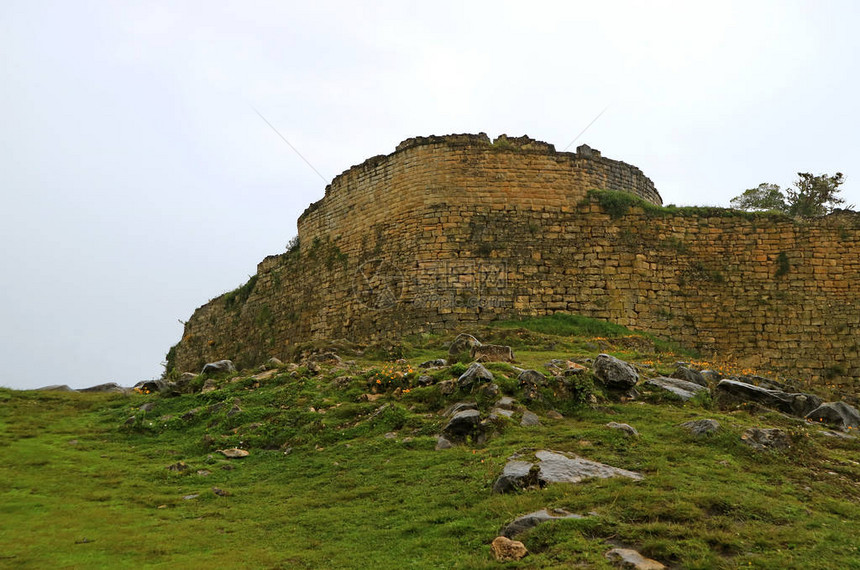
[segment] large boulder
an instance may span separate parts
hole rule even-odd
[[[236,368],[231,360],[221,360],[205,364],[200,374],[211,374],[223,372],[235,372]]]
[[[471,351],[474,347],[478,347],[482,346],[481,342],[477,340],[474,336],[463,333],[458,335],[454,340],[449,347],[447,360],[448,364],[453,364],[467,357],[471,357]]]
[[[458,379],[457,384],[460,389],[465,390],[470,390],[477,385],[481,383],[491,382],[494,378],[491,372],[485,368],[481,363],[473,363]]]
[[[677,378],[657,377],[649,379],[644,384],[657,387],[670,392],[681,398],[685,401],[689,400],[700,393],[708,393],[709,389],[702,385]]]
[[[484,344],[480,346],[473,346],[470,351],[470,355],[473,360],[480,362],[514,362],[514,355],[510,346]]]
[[[637,481],[643,479],[641,474],[558,452],[542,450],[534,453],[538,462],[534,463],[517,459],[509,461],[505,466],[502,474],[494,484],[493,492],[503,493],[536,485],[542,487],[551,483],[577,483],[590,478],[626,477]]]
[[[617,390],[627,390],[634,387],[639,382],[639,376],[634,367],[628,363],[607,354],[601,354],[595,359],[594,366],[594,374],[596,378],[604,384],[607,388]]]
[[[812,421],[825,423],[846,431],[850,429],[858,429],[860,426],[860,414],[857,409],[843,402],[828,402],[821,405],[807,414],[806,418]]]
[[[718,383],[715,390],[716,400],[722,406],[740,403],[751,402],[789,414],[801,417],[805,417],[811,412],[822,404],[821,398],[812,394],[798,393],[790,393],[779,390],[766,388],[734,380],[724,379]]]

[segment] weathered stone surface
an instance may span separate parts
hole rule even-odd
[[[282,367],[284,363],[279,359],[275,357],[271,357],[266,361],[266,365],[272,368]]]
[[[503,493],[535,485],[544,486],[551,483],[577,483],[590,478],[626,477],[637,481],[644,479],[641,474],[581,458],[561,453],[543,450],[535,453],[538,462],[534,463],[517,459],[509,461],[505,466],[502,474],[494,484],[493,492]]]
[[[803,417],[822,404],[822,399],[812,394],[796,393],[788,393],[780,390],[768,389],[734,380],[725,379],[719,382],[715,390],[716,400],[722,406],[745,402],[752,402],[790,414]]]
[[[511,347],[499,345],[484,344],[480,346],[474,346],[471,348],[470,355],[473,360],[480,362],[515,362],[514,355]]]
[[[708,384],[702,373],[691,369],[685,366],[678,366],[675,371],[671,374],[671,378],[677,379],[696,384],[707,388]]]
[[[618,390],[626,390],[634,387],[639,382],[639,376],[633,366],[608,354],[601,354],[595,359],[594,366],[594,373],[596,378],[600,381],[608,388]]]
[[[444,410],[443,413],[444,416],[448,417],[452,416],[461,411],[466,410],[478,410],[477,402],[458,402],[453,404]]]
[[[718,372],[708,369],[703,370],[699,372],[707,382],[710,385],[714,385],[718,383],[723,377]]]
[[[675,378],[657,377],[646,381],[646,385],[654,386],[663,389],[672,393],[684,400],[688,400],[700,393],[705,393],[709,392],[708,388],[696,383],[691,382]]]
[[[521,387],[522,386],[541,386],[545,385],[547,380],[545,375],[535,370],[525,370],[519,374],[517,379]]]
[[[447,365],[447,361],[444,359],[433,359],[421,363],[418,367],[423,369],[424,368],[434,368],[443,367]]]
[[[523,412],[520,424],[521,426],[526,427],[535,426],[540,424],[539,416],[533,412],[527,410]]]
[[[822,422],[844,430],[860,428],[860,414],[857,409],[843,402],[831,402],[824,403],[809,413],[806,418],[815,422]]]
[[[453,364],[466,357],[470,357],[472,348],[481,346],[481,342],[471,335],[463,333],[458,335],[454,340],[449,347],[448,353],[447,364]]]
[[[681,427],[687,430],[692,434],[697,436],[709,434],[717,432],[720,428],[720,425],[718,421],[711,419],[701,419],[699,420],[693,420],[680,424]]]
[[[498,385],[493,382],[485,383],[481,385],[479,392],[481,396],[489,400],[496,398],[500,393],[500,389]]]
[[[479,363],[473,363],[458,379],[457,383],[459,388],[466,391],[470,390],[480,383],[492,382],[493,378],[492,373]]]
[[[446,425],[442,429],[443,434],[449,439],[456,440],[460,440],[470,435],[476,434],[480,428],[481,415],[479,411],[475,409],[467,409],[454,413]]]
[[[610,422],[606,424],[607,429],[608,428],[620,431],[624,433],[629,436],[635,437],[639,437],[639,432],[633,427],[625,423]]]
[[[616,548],[609,551],[605,554],[606,558],[621,568],[635,570],[658,570],[665,569],[666,566],[655,560],[645,557],[635,550],[619,548]]]
[[[242,458],[246,457],[251,454],[246,450],[235,448],[219,450],[217,450],[221,453],[226,457],[231,459],[238,458]]]
[[[112,392],[121,393],[126,391],[126,389],[113,382],[110,382],[97,385],[90,387],[77,390],[78,392],[91,393],[101,393]]]
[[[189,466],[183,461],[178,462],[170,465],[166,467],[167,470],[175,472],[183,472],[188,470]]]
[[[773,450],[784,451],[790,448],[791,442],[790,437],[786,433],[779,429],[775,428],[770,429],[750,428],[745,431],[741,437],[742,441],[754,449],[759,450]]]
[[[525,557],[529,552],[521,541],[513,541],[504,536],[500,536],[493,540],[491,547],[492,552],[496,560],[501,562],[508,561],[518,561]]]
[[[516,406],[516,401],[514,398],[507,396],[501,398],[496,402],[495,407],[510,410],[514,410]]]
[[[215,380],[210,378],[205,381],[203,387],[202,385],[201,393],[209,393],[217,390],[218,386]]]
[[[451,395],[456,391],[457,387],[457,382],[453,380],[446,380],[438,383],[437,385],[441,394],[444,395]]]
[[[35,389],[38,391],[44,391],[65,392],[69,392],[74,390],[67,385],[49,385]]]
[[[201,371],[201,374],[210,374],[224,372],[235,372],[235,366],[231,360],[218,360],[220,361],[211,362],[204,365]]]
[[[522,533],[543,523],[551,521],[570,519],[579,519],[584,518],[580,515],[574,514],[561,509],[543,509],[516,518],[500,531],[500,535],[511,539]]]
[[[512,410],[500,408],[493,408],[490,412],[489,417],[492,421],[501,417],[508,418],[512,418],[515,412]]]
[[[436,383],[436,379],[431,376],[427,375],[420,375],[416,382],[418,386],[424,387],[432,385]]]
[[[440,450],[449,449],[453,447],[452,442],[443,436],[439,436],[437,439],[437,442],[435,446],[435,450]]]

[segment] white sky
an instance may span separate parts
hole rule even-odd
[[[113,380],[127,386],[162,373],[160,363],[196,306],[245,282],[263,256],[283,251],[305,206],[323,196],[324,184],[254,112],[254,106],[328,179],[373,155],[391,153],[398,142],[410,136],[470,132],[531,136],[563,148],[604,108],[609,108],[579,141],[641,168],[656,184],[666,203],[727,206],[730,198],[765,181],[789,186],[798,171],[846,174],[843,197],[860,206],[859,3],[853,2],[618,2],[377,2],[365,8],[354,2],[120,2],[4,0],[0,4],[0,126],[0,385],[22,388],[61,383],[81,387]]]

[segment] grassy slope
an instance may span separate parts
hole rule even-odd
[[[519,515],[548,506],[594,516],[544,525],[521,537],[532,554],[512,568],[608,567],[602,555],[613,544],[629,545],[656,559],[682,568],[860,568],[857,527],[860,522],[860,442],[822,436],[822,430],[771,412],[717,412],[705,402],[683,404],[656,394],[646,394],[644,400],[577,409],[561,421],[542,417],[542,426],[523,428],[513,423],[483,446],[462,446],[435,452],[435,436],[444,420],[435,411],[465,395],[442,398],[435,386],[360,404],[355,398],[365,391],[369,366],[409,370],[407,366],[358,361],[348,385],[339,387],[332,380],[346,372],[324,369],[320,375],[285,371],[255,388],[253,379],[227,383],[219,391],[173,398],[0,391],[0,567],[23,568],[155,567],[340,568],[466,568],[505,567],[491,559],[488,545],[502,526]],[[510,495],[494,495],[489,491],[509,455],[530,447],[560,450],[644,473],[645,481],[597,480]],[[517,359],[535,368],[553,356],[594,355],[594,343],[605,345],[624,331],[587,331],[599,341],[500,329],[500,334],[519,342]],[[738,440],[749,426],[782,427],[793,434],[796,443],[790,454],[752,452]],[[725,430],[715,437],[696,439],[677,427],[682,421],[706,417],[718,418]],[[619,357],[653,360],[658,370],[668,368],[677,357],[671,354],[644,355],[616,349]],[[633,441],[603,426],[609,421],[629,422],[643,434]],[[506,365],[492,365],[503,390],[516,391],[515,376]],[[444,356],[433,338],[408,359],[413,366],[426,356]],[[214,450],[238,445],[252,452],[245,460],[226,460]],[[182,459],[191,467],[183,474],[164,469]],[[135,408],[154,401],[155,410],[143,415]],[[562,335],[583,330],[563,327],[551,331]],[[237,397],[242,412],[227,415]],[[213,486],[229,491],[230,497],[215,496]],[[121,427],[130,414],[138,417],[133,426]],[[196,407],[198,413],[184,420],[181,415]]]

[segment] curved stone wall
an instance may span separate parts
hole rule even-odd
[[[713,208],[664,209],[651,181],[637,169],[581,146],[577,153],[556,153],[550,145],[529,139],[501,137],[492,143],[483,134],[408,139],[391,155],[373,158],[339,175],[327,189],[325,198],[309,207],[299,220],[300,251],[268,257],[259,264],[257,275],[244,288],[212,300],[194,313],[170,361],[179,370],[198,370],[203,362],[227,357],[246,365],[284,354],[293,343],[316,338],[383,339],[424,332],[461,330],[500,318],[565,311],[607,319],[676,340],[704,354],[736,359],[744,365],[785,371],[858,389],[860,372],[860,214],[842,213],[806,221]],[[591,189],[623,190],[652,204],[609,213]]]

